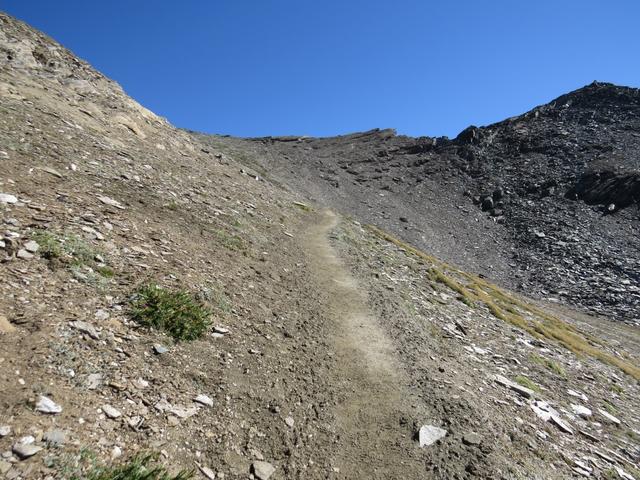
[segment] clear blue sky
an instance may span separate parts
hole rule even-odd
[[[484,125],[520,113],[595,80],[640,87],[640,2],[636,0],[460,0],[456,1],[400,0],[181,0],[0,0],[0,8],[44,31],[122,85],[129,95],[178,126],[206,132],[250,136],[286,134],[331,135],[389,126],[407,135],[455,135],[469,124]]]

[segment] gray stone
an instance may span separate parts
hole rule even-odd
[[[216,478],[216,473],[211,470],[210,468],[197,464],[199,469],[204,476],[209,480],[215,480]]]
[[[26,249],[20,248],[16,254],[16,257],[25,260],[29,260],[34,258],[34,256],[31,252],[30,254]]]
[[[424,425],[420,428],[418,436],[420,447],[430,446],[447,435],[447,430],[431,425]]]
[[[213,399],[212,399],[206,395],[202,394],[199,394],[194,400],[194,402],[198,403],[203,405],[213,407],[214,403]]]
[[[252,465],[253,472],[254,476],[260,480],[268,480],[275,471],[275,467],[271,464],[267,462],[263,461],[255,461]]]
[[[0,438],[4,437],[9,435],[11,431],[11,427],[7,425],[2,425],[4,426],[0,426]]]
[[[62,412],[62,407],[49,398],[45,396],[40,396],[40,397],[36,404],[36,411],[43,413],[52,414],[57,414]]]
[[[123,210],[126,208],[120,204],[121,203],[109,197],[105,196],[98,196],[97,198],[104,204],[115,207],[119,209]]]
[[[39,446],[32,444],[25,444],[19,443],[13,446],[12,451],[20,460],[26,459],[40,452],[43,448]]]
[[[9,194],[4,193],[0,193],[0,203],[10,204],[17,203],[18,200],[16,196]]]
[[[108,418],[113,419],[119,418],[123,414],[118,410],[110,405],[106,404],[101,407],[101,408],[104,413]]]
[[[102,383],[102,378],[103,378],[102,374],[97,373],[93,373],[88,375],[85,384],[87,389],[92,390],[94,390],[98,388]]]
[[[518,384],[512,381],[501,375],[494,375],[493,379],[499,384],[506,387],[527,398],[535,398],[536,395],[534,391]]]
[[[167,353],[169,351],[168,348],[167,348],[160,344],[154,344],[153,347],[154,352],[159,355]]]
[[[620,425],[621,421],[617,418],[604,410],[600,409],[598,409],[598,411],[602,417],[606,419],[608,423],[611,423],[616,425]]]
[[[572,404],[571,403],[572,412],[573,410],[574,414],[585,419],[591,416],[592,416],[592,411],[588,408],[580,405]]]
[[[45,433],[43,437],[44,441],[50,444],[58,446],[63,445],[66,441],[66,433],[61,430],[53,429],[55,430],[50,430]]]
[[[29,252],[32,253],[36,253],[39,249],[39,245],[36,241],[30,240],[32,241],[29,241],[24,244],[24,248]]]
[[[463,438],[463,442],[467,445],[478,445],[481,443],[482,439],[480,435],[474,432],[470,432],[470,433],[465,434]]]
[[[78,330],[83,333],[87,334],[92,338],[97,340],[100,339],[100,335],[93,325],[83,321],[75,321],[70,323],[70,325]]]
[[[560,430],[566,433],[573,434],[573,431],[571,427],[558,416],[560,415],[552,414],[550,420],[551,418],[551,422],[555,424]]]
[[[295,421],[293,417],[289,416],[284,419],[285,423],[288,427],[293,428],[295,424]]]

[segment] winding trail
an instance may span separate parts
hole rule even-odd
[[[413,416],[406,409],[412,406],[404,372],[396,357],[393,346],[377,319],[367,306],[367,295],[359,288],[357,280],[351,276],[331,246],[328,236],[331,230],[338,225],[338,217],[333,212],[325,211],[319,215],[319,221],[308,228],[303,244],[310,261],[317,273],[317,283],[326,291],[328,299],[326,313],[334,327],[333,341],[338,361],[335,379],[344,391],[343,399],[337,407],[336,416],[336,430],[339,436],[336,463],[341,478],[373,478],[377,479],[410,478],[423,478],[425,471],[416,442],[412,438],[412,425],[402,425],[401,420]]]

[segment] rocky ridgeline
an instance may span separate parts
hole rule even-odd
[[[274,177],[364,221],[380,225],[429,251],[527,294],[577,305],[591,312],[634,323],[640,322],[640,286],[638,238],[640,197],[640,90],[601,83],[594,83],[521,115],[487,127],[468,127],[454,139],[398,136],[393,130],[380,130],[331,138],[270,138],[247,141],[210,136],[209,142],[244,149]]]

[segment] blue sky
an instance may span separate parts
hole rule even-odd
[[[252,136],[291,134],[325,136],[388,126],[408,135],[453,136],[470,124],[484,125],[518,114],[595,80],[640,87],[640,3],[636,0],[540,0],[524,2],[511,0],[461,0],[455,1],[389,0],[187,0],[179,1],[109,0],[0,0],[0,8],[49,34],[117,82],[133,97],[177,126],[212,133]]]

